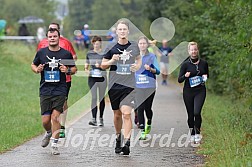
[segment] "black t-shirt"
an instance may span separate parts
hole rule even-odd
[[[67,74],[63,73],[59,70],[59,66],[54,68],[49,67],[49,63],[56,59],[56,61],[60,60],[60,63],[65,65],[66,66],[71,67],[75,66],[75,63],[72,56],[70,52],[62,48],[59,49],[61,50],[55,51],[50,51],[48,47],[47,47],[40,49],[36,54],[35,59],[34,57],[33,64],[37,65],[41,64],[45,64],[44,69],[41,73],[40,90],[40,95],[47,96],[56,95],[56,96],[60,95],[64,95],[63,96],[67,94],[66,75]]]
[[[191,60],[187,59],[182,63],[180,70],[179,76],[178,78],[178,82],[181,83],[184,81],[185,81],[184,86],[184,88],[190,88],[189,78],[197,76],[201,76],[207,74],[208,79],[209,78],[208,63],[205,61],[201,59],[200,58],[200,62],[196,65],[189,61]],[[191,72],[189,77],[186,78],[185,76],[186,72]],[[194,88],[203,87],[206,85],[202,84],[201,84],[197,86]]]
[[[160,60],[160,62],[167,63],[169,63],[169,57],[168,55],[171,51],[172,53],[172,48],[168,47],[164,48],[165,47],[161,47],[159,48],[162,54]]]
[[[103,58],[103,53],[99,54],[93,51],[89,51],[87,54],[86,59],[86,63],[90,65],[90,71],[91,71],[96,69],[101,71],[101,75],[104,76],[106,76],[106,71],[100,68],[101,67],[96,67],[95,65],[97,62],[100,66]],[[92,76],[90,73],[90,77]]]
[[[120,56],[119,60],[114,63],[110,68],[109,79],[109,88],[116,89],[123,89],[129,87],[134,88],[135,86],[135,78],[134,73],[129,70],[130,65],[135,63],[136,57],[141,55],[137,44],[137,43],[129,41],[126,45],[122,45],[118,43],[114,43],[106,48],[104,58],[107,59],[112,59],[113,55],[116,54],[120,54]]]

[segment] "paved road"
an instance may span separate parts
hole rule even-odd
[[[88,123],[90,116],[90,112],[85,115],[67,129],[67,136],[60,149],[61,154],[58,156],[52,156],[50,153],[50,147],[44,148],[40,147],[42,136],[37,137],[12,150],[0,155],[0,166],[7,167],[30,167],[35,166],[40,167],[44,166],[65,167],[69,166],[78,167],[88,166],[91,167],[96,167],[100,166],[105,167],[125,167],[135,166],[140,167],[146,167],[163,166],[168,167],[201,166],[203,162],[201,156],[195,154],[196,148],[187,143],[185,135],[189,133],[188,132],[186,121],[186,111],[182,100],[181,91],[179,87],[170,83],[167,87],[161,86],[158,87],[153,108],[154,113],[152,130],[146,142],[137,140],[137,136],[139,131],[134,125],[134,136],[132,136],[131,145],[131,153],[129,156],[117,155],[114,152],[114,137],[113,117],[110,105],[106,106],[104,118],[105,125],[103,128],[95,127],[90,127]]]

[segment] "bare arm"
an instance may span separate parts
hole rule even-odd
[[[103,68],[104,70],[109,68],[114,62],[114,61],[112,58],[111,60],[103,58],[102,61],[101,66],[102,70]]]
[[[75,74],[77,71],[77,67],[75,66],[72,67],[68,67],[68,70],[69,70],[71,75]],[[69,69],[70,68],[70,71]]]
[[[77,61],[77,55],[75,54],[73,55],[72,55],[74,60]]]
[[[162,52],[161,54],[160,50],[156,50],[155,52],[155,56],[156,54],[159,58],[160,57],[162,56]]]
[[[136,57],[136,64],[137,68],[136,66],[137,69],[135,70],[139,70],[141,67],[142,63],[142,59],[140,55]]]
[[[136,60],[134,64],[132,64],[130,68],[132,72],[135,72],[141,68],[142,62],[141,56],[140,55],[136,57]]]
[[[40,65],[38,66],[33,63],[32,62],[31,67],[32,71],[37,74],[42,72],[40,71],[43,71],[44,67],[44,63],[42,66],[42,64],[38,64]]]
[[[144,66],[146,70],[150,71],[150,72],[154,74],[158,71],[154,68],[151,68],[150,65],[145,64]]]
[[[113,59],[108,59],[104,58],[102,59],[101,68],[103,69],[107,69],[112,65],[116,62],[115,61],[119,60],[119,54],[114,54],[112,58]]]
[[[87,71],[89,67],[89,65],[90,64],[86,63],[85,64],[84,70]]]
[[[61,65],[59,68],[62,73],[66,73],[68,75],[72,75],[76,73],[77,71],[77,67],[76,66],[70,67],[64,66],[66,65]]]

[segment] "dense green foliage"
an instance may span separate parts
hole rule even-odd
[[[123,18],[127,18],[137,26],[140,30],[149,34],[149,30],[145,28],[150,26],[149,21],[144,10],[145,1],[139,0],[112,0],[108,1],[98,0],[93,1],[91,0],[69,0],[69,16],[66,17],[65,22],[65,29],[67,29],[68,35],[72,35],[72,32],[77,29],[82,29],[84,24],[89,24],[90,29],[101,30],[107,30],[115,24],[118,19]]]
[[[65,36],[72,38],[74,29],[82,29],[84,24],[89,24],[91,29],[99,29],[104,30],[108,29],[120,18],[126,17],[130,20],[145,34],[149,37],[149,26],[152,21],[159,17],[166,17],[173,21],[176,31],[174,38],[170,41],[170,45],[174,47],[183,41],[197,41],[200,46],[200,53],[203,58],[207,59],[210,65],[210,78],[208,86],[209,90],[221,94],[227,94],[232,95],[235,99],[240,98],[247,99],[248,103],[251,104],[252,98],[251,94],[252,82],[252,40],[251,36],[252,28],[251,29],[252,17],[251,12],[252,1],[248,0],[241,1],[237,0],[230,1],[226,0],[211,0],[207,1],[199,0],[143,0],[112,0],[109,2],[101,0],[69,0],[69,14],[64,20],[64,30]],[[17,20],[22,17],[30,15],[35,15],[44,19],[46,24],[55,20],[54,12],[57,2],[48,0],[44,1],[12,0],[14,1],[0,0],[1,7],[0,14],[2,19],[6,19],[9,25],[14,29],[12,34],[16,34],[18,25]],[[30,24],[28,29],[35,31]]]
[[[251,105],[252,71],[252,42],[251,34],[252,30],[251,26],[252,22],[251,8],[252,2],[248,0],[243,1],[235,0],[231,2],[227,0],[212,0],[208,1],[198,0],[147,0],[143,1],[135,0],[116,0],[109,2],[98,0],[94,1],[86,0],[70,0],[69,5],[70,15],[66,19],[68,30],[81,29],[85,23],[88,23],[92,29],[108,29],[115,23],[117,19],[125,17],[129,19],[143,32],[149,37],[149,26],[151,22],[160,17],[166,17],[173,21],[176,31],[174,38],[170,41],[170,45],[174,47],[183,41],[197,41],[200,46],[200,55],[209,62],[210,68],[210,78],[208,88],[215,93],[232,95],[235,99],[240,98],[246,98]]]
[[[251,35],[252,29],[252,14],[251,16],[252,1],[247,0],[243,1],[235,0],[231,1],[225,0],[212,0],[208,1],[198,0],[191,0],[187,1],[183,0],[179,1],[173,0],[168,1],[162,0],[158,1],[161,5],[156,5],[157,1],[149,0],[148,11],[160,11],[148,13],[150,21],[161,16],[167,17],[174,22],[176,29],[176,34],[170,43],[175,46],[181,41],[197,41],[200,46],[200,53],[203,58],[207,59],[210,65],[210,78],[208,86],[209,90],[220,94],[231,95],[236,99],[241,98],[246,98],[248,103],[252,104],[252,95],[251,91],[252,85],[252,39]]]

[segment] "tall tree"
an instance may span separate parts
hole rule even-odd
[[[125,12],[125,17],[131,21],[136,27],[146,35],[149,36],[149,30],[150,22],[147,16],[149,14],[146,14],[144,10],[144,6],[146,5],[146,2],[141,0],[120,0],[120,4],[124,10]]]
[[[100,0],[96,0],[93,5],[92,8],[93,18],[91,22],[91,27],[93,27],[95,29],[107,29],[114,25],[115,22],[119,19],[126,16],[125,12],[121,6],[118,0],[112,0],[108,1]]]
[[[55,20],[54,9],[55,11],[55,5],[56,5],[53,1],[49,0],[42,1],[38,0],[28,1],[30,0],[11,0],[13,1],[5,0],[1,0],[0,5],[1,3],[1,8],[0,13],[1,19],[5,19],[7,22],[7,24],[17,30],[18,25],[17,21],[21,18],[32,15],[35,16],[39,17],[45,20],[45,24],[47,24],[53,20]],[[33,31],[33,36],[36,31],[32,29],[29,31]],[[33,29],[35,27],[31,25]]]
[[[211,0],[207,1],[201,0],[187,0],[189,1],[182,0],[178,1],[174,0],[167,1],[163,0],[157,1],[158,0],[148,0],[147,10],[152,12],[148,13],[150,21],[160,16],[168,17],[170,19],[174,22],[176,30],[176,34],[173,40],[177,43],[184,40],[189,41],[193,40],[198,42],[200,46],[200,55],[209,61],[210,67],[210,77],[213,79],[208,81],[208,88],[213,91],[218,93],[235,95],[232,97],[246,97],[252,102],[252,95],[251,90],[252,86],[252,41],[251,34],[252,30],[251,26],[252,22],[251,10],[252,6],[252,1],[248,0],[241,1],[237,0],[230,1],[228,0]],[[163,5],[158,5],[158,1],[159,3]]]
[[[93,16],[91,15],[93,14],[92,10],[92,6],[94,2],[95,1],[89,0],[69,0],[68,4],[69,6],[69,16],[65,19],[69,21],[68,25],[71,27],[67,28],[71,31],[75,30],[76,29],[82,29],[84,24],[89,24],[92,19]]]

